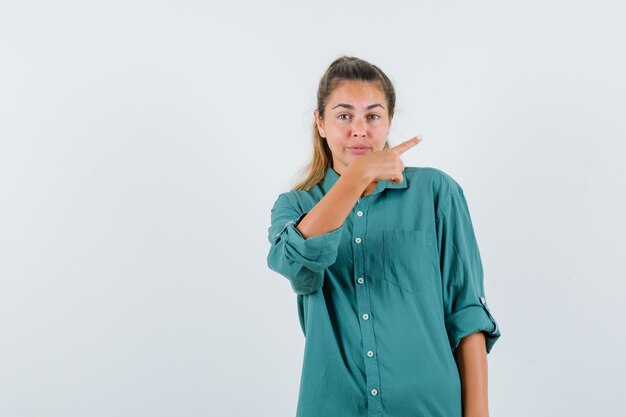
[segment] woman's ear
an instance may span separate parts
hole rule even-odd
[[[316,108],[314,111],[314,117],[318,131],[320,135],[322,138],[326,138],[326,135],[325,130],[323,124],[323,120],[319,117],[319,112]]]

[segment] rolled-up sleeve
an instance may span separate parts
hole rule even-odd
[[[284,276],[290,281],[292,288],[296,294],[307,294],[313,292],[323,286],[324,270],[335,262],[343,229],[343,225],[336,229],[323,234],[309,237],[305,239],[296,227],[299,222],[309,212],[301,212],[290,200],[287,193],[281,193],[277,199],[271,211],[271,224],[268,230],[268,238],[271,245],[267,258],[267,264],[270,269]]]
[[[478,331],[484,331],[486,338],[486,349],[488,354],[501,334],[498,324],[488,308],[485,296],[483,270],[480,253],[472,224],[467,202],[462,189],[453,179],[448,179],[443,187],[445,196],[437,213],[436,220],[442,282],[445,323],[452,352],[456,350],[462,338]]]

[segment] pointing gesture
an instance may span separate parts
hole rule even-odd
[[[399,155],[405,152],[417,144],[421,142],[421,137],[417,136],[414,137],[399,144],[389,149]]]
[[[372,182],[377,181],[387,180],[393,183],[399,183],[403,181],[403,176],[404,164],[400,157],[405,152],[413,147],[422,141],[421,136],[416,136],[388,149],[372,152],[355,159],[348,167],[348,169],[358,170],[362,170],[367,178]]]

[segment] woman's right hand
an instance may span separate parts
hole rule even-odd
[[[417,136],[388,149],[372,152],[355,158],[347,168],[349,170],[358,170],[367,178],[372,182],[377,181],[387,180],[393,183],[399,183],[403,181],[403,176],[404,164],[400,157],[406,151],[422,141],[421,137]]]

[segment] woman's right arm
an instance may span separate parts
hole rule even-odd
[[[268,232],[271,245],[267,258],[268,267],[289,279],[293,289],[297,294],[307,294],[315,291],[323,286],[324,270],[333,264],[336,260],[344,222],[363,192],[371,182],[395,178],[401,181],[404,165],[399,157],[404,152],[419,142],[418,138],[412,138],[390,149],[371,153],[357,158],[349,165],[331,188],[309,212],[302,213],[291,200],[288,193],[281,194],[272,208],[271,225]]]
[[[375,152],[355,159],[346,169],[331,189],[301,221],[297,227],[303,236],[308,237],[326,233],[341,226],[363,192],[372,181],[386,180],[389,176],[401,179],[404,165],[399,156],[422,140],[414,137],[388,150]]]
[[[289,198],[288,193],[281,194],[272,208],[271,223],[269,230],[269,238],[271,245],[267,258],[267,266],[287,278],[296,294],[308,294],[322,287],[323,283],[324,270],[335,262],[345,220],[363,191],[371,181],[355,168],[344,172],[321,200],[308,213],[302,213]]]
[[[327,233],[338,228],[343,224],[359,198],[371,181],[364,175],[363,171],[357,168],[351,169],[348,167],[345,173],[339,176],[332,188],[326,194],[308,213],[296,226],[302,235],[306,238]]]

